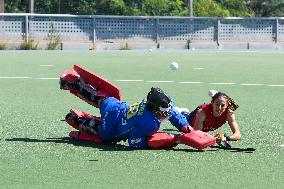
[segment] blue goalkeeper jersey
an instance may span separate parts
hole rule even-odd
[[[100,126],[98,128],[99,134],[102,139],[106,141],[113,141],[128,140],[129,146],[134,148],[143,149],[148,148],[147,141],[147,137],[153,134],[159,130],[161,123],[154,115],[153,113],[146,108],[146,100],[144,99],[141,101],[131,105],[119,101],[114,98],[110,97],[103,101],[100,107],[101,114],[102,118]],[[189,125],[187,121],[185,116],[179,113],[172,108],[171,113],[169,120],[179,131],[182,126]]]

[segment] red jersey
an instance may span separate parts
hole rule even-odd
[[[207,103],[209,104],[204,104],[200,109],[204,110],[206,117],[205,121],[203,123],[203,127],[202,131],[206,132],[215,130],[223,125],[227,122],[227,118],[229,110],[228,108],[222,113],[220,117],[214,117],[213,114],[213,108],[212,103]],[[192,122],[194,126],[194,123],[196,119],[196,114]]]

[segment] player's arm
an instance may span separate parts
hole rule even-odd
[[[203,126],[203,122],[205,121],[206,117],[204,110],[200,109],[199,109],[196,114],[195,120],[193,124],[193,129],[196,130],[201,130],[202,132]]]
[[[227,117],[228,123],[229,125],[233,134],[230,136],[228,136],[229,140],[234,141],[240,140],[241,138],[241,136],[238,124],[237,125],[236,117],[233,111],[230,111],[228,114],[228,119]]]
[[[147,140],[149,136],[158,131],[159,127],[158,121],[155,125],[155,123],[151,124],[147,124],[146,121],[141,123],[139,124],[141,125],[137,125],[132,131],[128,138],[128,143],[131,148],[138,149],[149,149],[148,141]]]
[[[174,126],[180,131],[186,133],[191,132],[189,131],[193,130],[191,126],[189,124],[185,116],[179,112],[175,109],[172,109],[171,116],[170,115],[169,120],[173,126]]]

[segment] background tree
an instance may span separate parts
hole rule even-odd
[[[193,6],[193,15],[196,16],[219,16],[223,17],[230,16],[230,14],[229,10],[223,8],[220,3],[217,2],[213,0],[197,0],[199,1],[194,1]]]
[[[284,1],[282,0],[250,0],[252,1],[247,1],[247,5],[253,13],[253,16],[262,17],[283,17],[284,15]]]
[[[141,11],[142,15],[153,16],[180,16],[183,11],[185,8],[184,2],[181,0],[144,0],[142,4]]]
[[[122,0],[97,0],[96,7],[95,7],[97,15],[128,15],[127,10],[127,8],[125,2]]]
[[[224,0],[220,1],[221,8],[228,10],[229,12],[229,16],[236,17],[247,17],[251,16],[250,10],[249,9],[246,4],[243,0]]]
[[[24,13],[28,12],[28,0],[11,0],[7,1],[7,0],[5,2],[5,12],[8,13]]]
[[[44,14],[70,14],[85,15],[83,14],[92,15],[125,15],[156,16],[189,16],[188,4],[188,0],[34,0],[34,12]],[[238,17],[257,16],[261,17],[262,16],[269,17],[267,16],[284,17],[284,0],[193,0],[193,16],[233,16]],[[25,13],[29,11],[29,0],[5,0],[5,12],[10,13]],[[4,0],[0,0],[1,3]]]

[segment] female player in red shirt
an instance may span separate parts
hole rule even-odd
[[[194,111],[190,112],[182,111],[182,114],[185,115],[190,125],[196,130],[201,130],[205,132],[213,131],[224,125],[227,121],[233,135],[226,135],[218,132],[215,136],[217,140],[217,143],[223,147],[230,147],[227,141],[235,141],[240,140],[241,136],[239,127],[237,123],[234,111],[239,107],[229,96],[224,93],[215,91],[210,89],[209,94],[212,98],[211,103],[204,104],[197,107]]]

